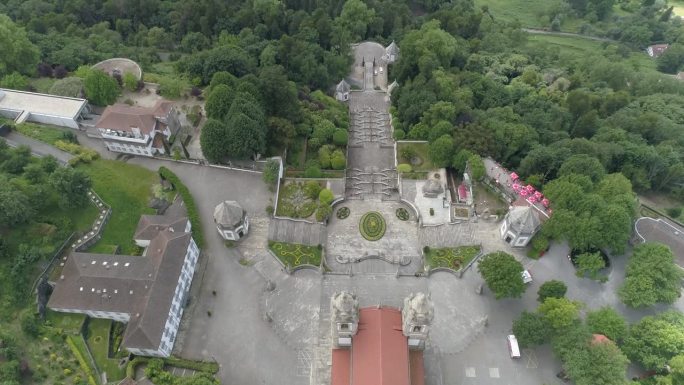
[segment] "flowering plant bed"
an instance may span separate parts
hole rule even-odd
[[[426,262],[430,268],[449,268],[455,270],[459,270],[467,265],[480,251],[480,246],[474,245],[476,246],[465,246],[441,248],[429,248],[425,254]]]
[[[308,245],[269,241],[269,249],[281,260],[284,265],[291,267],[295,267],[301,265],[308,265],[319,266],[321,262],[321,249],[316,246],[306,246]]]
[[[337,210],[336,215],[337,218],[340,219],[346,219],[350,214],[350,209],[347,207],[341,207],[341,208]]]
[[[383,237],[386,229],[386,223],[384,219],[380,213],[373,211],[365,213],[362,217],[359,224],[359,228],[362,236],[367,240],[372,241],[377,241]]]

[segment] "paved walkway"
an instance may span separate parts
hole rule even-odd
[[[684,229],[672,222],[662,218],[656,219],[648,217],[641,217],[635,223],[635,231],[642,241],[651,241],[660,242],[670,247],[676,258],[676,262],[679,266],[684,267]]]
[[[4,137],[8,144],[13,147],[17,147],[21,145],[26,145],[30,147],[33,154],[38,157],[42,157],[50,155],[54,156],[59,162],[66,164],[75,156],[66,152],[60,150],[52,146],[21,134],[15,131],[12,131]]]
[[[276,241],[309,245],[323,245],[326,243],[327,233],[325,225],[311,223],[286,219],[272,218],[270,221],[268,239]]]

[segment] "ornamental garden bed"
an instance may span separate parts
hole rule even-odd
[[[288,182],[280,188],[278,199],[278,205],[276,215],[278,216],[294,218],[308,218],[313,215],[318,205],[318,194],[322,187],[320,182],[314,181],[310,181],[305,183],[301,182]],[[318,187],[314,189],[314,185]]]
[[[481,250],[480,246],[477,245],[473,246],[465,246],[441,248],[428,248],[424,249],[426,264],[430,269],[441,268],[448,268],[457,271],[468,265],[472,260]]]
[[[372,241],[376,241],[380,239],[384,236],[386,229],[386,223],[383,217],[379,212],[372,211],[364,214],[361,218],[359,224],[359,229],[362,236],[367,240]]]
[[[280,261],[286,266],[293,268],[300,265],[306,265],[321,266],[322,248],[319,246],[311,246],[299,244],[269,241],[269,248]]]

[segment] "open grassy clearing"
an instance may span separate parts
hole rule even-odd
[[[152,186],[159,181],[157,174],[142,167],[117,161],[101,159],[86,165],[78,166],[89,174],[93,182],[93,189],[112,209],[112,214],[109,221],[104,229],[101,240],[92,247],[88,252],[111,252],[111,245],[120,245],[122,254],[133,254],[137,252],[137,248],[134,244],[132,238],[141,214],[154,214],[154,210],[146,206],[152,194]]]
[[[595,57],[597,53],[603,51],[605,43],[581,37],[531,34],[528,38],[528,45],[535,45],[547,47],[557,47],[560,51],[561,55],[565,55],[575,57],[581,56],[590,57]],[[635,51],[624,61],[634,68],[644,72],[649,72],[658,73],[656,69],[656,62],[648,57],[645,52]]]
[[[52,126],[48,127],[48,126],[25,122],[15,126],[16,131],[24,135],[49,144],[53,144],[59,140],[65,140],[65,133],[68,132],[67,129],[63,129]]]
[[[107,377],[109,381],[122,380],[125,376],[125,366],[121,367],[118,366],[118,359],[108,357],[110,336],[110,332],[113,322],[106,319],[90,319],[88,329],[88,337],[86,342],[100,371],[107,373]]]
[[[399,142],[397,145],[397,151],[398,161],[401,165],[403,163],[410,164],[414,172],[429,171],[436,169],[434,165],[430,160],[428,155],[429,145],[428,143],[415,143]]]

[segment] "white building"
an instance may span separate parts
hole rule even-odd
[[[541,227],[543,214],[536,208],[532,205],[517,205],[511,207],[504,219],[500,228],[500,235],[504,241],[514,247],[523,247],[527,245],[534,235],[538,232]]]
[[[78,122],[84,114],[89,113],[89,107],[86,99],[82,99],[14,90],[0,88],[0,115],[13,120],[17,123],[22,123],[26,121],[44,124],[67,127],[75,129],[79,128]]]
[[[184,308],[185,299],[189,291],[200,252],[190,233],[183,231],[176,231],[173,226],[166,224],[152,237],[142,256],[72,253],[64,264],[61,275],[54,284],[54,288],[47,306],[55,311],[84,314],[94,318],[104,318],[127,323],[121,346],[135,354],[148,356],[167,357],[171,354]]]
[[[339,101],[348,101],[349,99],[349,94],[351,90],[351,88],[349,84],[343,79],[336,87],[335,98]]]
[[[216,206],[214,213],[214,220],[216,224],[217,230],[222,237],[227,240],[238,240],[248,234],[249,226],[249,222],[245,212],[237,202],[233,201],[225,201]]]
[[[118,152],[147,156],[152,156],[156,154],[163,154],[167,152],[165,144],[173,134],[177,133],[180,126],[177,112],[170,101],[159,101],[152,108],[134,107],[123,104],[117,104],[107,107],[95,126],[100,133],[108,150]]]

